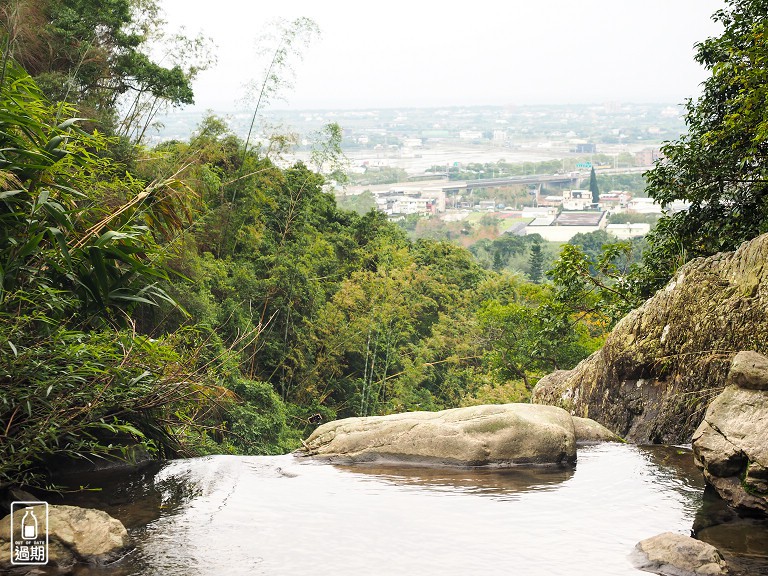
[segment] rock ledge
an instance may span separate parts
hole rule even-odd
[[[692,260],[680,268],[674,278],[645,303],[619,321],[608,337],[603,347],[570,371],[559,371],[543,378],[534,388],[532,402],[560,406],[575,415],[595,418],[627,440],[638,443],[687,444],[701,421],[714,390],[725,386],[733,355],[736,351],[753,349],[768,355],[768,341],[763,336],[768,330],[768,233],[743,244],[737,251]],[[768,385],[768,380],[754,380],[747,361],[741,373],[751,389]]]
[[[330,422],[317,428],[296,454],[300,456],[311,456],[339,463],[388,462],[457,466],[510,466],[522,464],[569,464],[576,460],[577,430],[581,430],[585,441],[620,440],[609,431],[593,421],[579,421],[578,426],[567,412],[558,407],[526,404],[506,404],[477,406],[433,412],[413,412],[383,416],[351,418]]]
[[[693,435],[692,446],[696,464],[702,471],[706,481],[713,486],[723,499],[740,513],[751,515],[768,515],[768,419],[768,392],[756,384],[768,381],[768,358],[754,352],[740,352],[735,356],[727,380],[729,385],[708,407],[704,419]]]

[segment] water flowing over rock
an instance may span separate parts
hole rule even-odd
[[[299,455],[321,457],[336,462],[357,462],[390,461],[462,466],[534,464],[561,464],[575,461],[577,436],[573,420],[569,414],[560,408],[527,404],[477,406],[433,412],[413,412],[384,416],[350,418],[330,422],[317,428],[298,452]],[[605,438],[616,439],[610,432],[596,424],[579,423],[590,441]]]
[[[670,532],[666,532],[639,542],[632,557],[633,562],[638,569],[667,576],[694,576],[705,575],[712,576],[729,574],[726,563],[718,550],[710,545],[687,536]]]
[[[724,388],[732,357],[741,349],[768,353],[768,251],[768,233],[744,244],[736,251],[693,260],[684,265],[666,287],[620,321],[609,336],[603,347],[570,371],[558,371],[542,379],[533,391],[533,402],[560,406],[575,415],[593,418],[628,440],[640,443],[687,443],[702,419],[707,405]],[[752,381],[745,370],[745,379]]]
[[[125,554],[132,546],[131,539],[122,523],[103,511],[72,506],[49,506],[48,521],[49,555],[48,567],[54,567],[67,574],[75,564],[104,565],[115,561]],[[10,556],[10,515],[0,520],[0,571],[11,569]],[[44,506],[36,506],[31,509],[38,518],[45,516]],[[30,567],[16,567],[13,573],[24,574]],[[15,538],[21,538],[17,531]]]
[[[768,379],[768,358],[753,352],[741,352],[735,358],[727,381],[729,385],[709,406],[704,419],[693,436],[693,448],[696,465],[703,471],[706,481],[716,489],[720,496],[741,513],[768,515],[768,391],[761,387]]]

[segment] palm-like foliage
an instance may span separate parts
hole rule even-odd
[[[161,455],[184,454],[186,439],[219,403],[232,395],[208,379],[205,364],[196,360],[202,345],[180,345],[172,335],[150,340],[126,329],[134,306],[170,299],[158,285],[168,278],[159,241],[177,235],[191,218],[188,190],[174,177],[146,184],[119,170],[108,157],[100,155],[106,141],[98,133],[89,134],[78,128],[78,118],[58,121],[72,111],[64,106],[54,107],[46,101],[32,79],[14,62],[6,58],[0,72],[0,483],[39,481],[38,471],[59,457],[120,457],[125,446],[136,442]]]
[[[114,323],[124,323],[135,305],[169,298],[157,283],[168,278],[160,262],[160,249],[155,240],[155,234],[172,235],[180,230],[190,218],[189,190],[175,177],[144,185],[123,174],[116,189],[109,177],[117,169],[110,161],[97,155],[107,141],[97,133],[88,134],[79,129],[77,117],[58,123],[56,118],[71,112],[65,106],[54,108],[46,101],[33,81],[20,67],[9,61],[6,65],[0,90],[0,304],[11,292],[45,286],[74,294],[79,302],[78,319],[104,318]],[[109,189],[109,196],[93,192],[100,187]]]

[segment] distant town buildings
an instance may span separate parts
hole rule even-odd
[[[377,209],[391,217],[397,217],[414,214],[427,216],[445,212],[446,208],[446,194],[444,189],[440,187],[422,186],[415,186],[411,187],[394,187],[373,193]]]
[[[475,130],[463,130],[459,132],[459,140],[479,140],[483,138],[483,132]]]
[[[403,147],[414,148],[419,148],[423,147],[423,140],[420,138],[416,138],[411,137],[407,138],[403,138],[402,143]]]
[[[607,224],[609,214],[627,213],[644,214],[662,214],[662,207],[651,199],[645,198],[632,199],[631,195],[622,191],[613,191],[601,194],[599,203],[596,207],[592,202],[592,196],[590,190],[565,190],[561,196],[547,196],[538,200],[539,208],[525,208],[521,216],[533,218],[521,232],[525,234],[539,234],[546,240],[554,242],[567,242],[580,233],[588,233],[600,230],[606,230],[618,239],[623,240],[645,236],[650,230],[650,223],[633,223]]]
[[[602,210],[607,210],[613,212],[625,210],[629,201],[631,200],[631,195],[625,192],[619,191],[611,191],[611,192],[599,194],[600,203],[599,205]]]
[[[605,228],[607,223],[607,213],[596,211],[585,212],[569,211],[564,211],[557,217],[538,218],[526,226],[525,235],[540,234],[545,240],[553,242],[567,242],[577,234],[593,232]]]
[[[593,203],[591,190],[567,190],[563,192],[561,205],[562,205],[563,210],[585,210],[591,207]]]
[[[595,154],[597,151],[595,143],[577,143],[575,146],[575,152],[579,154]]]
[[[651,227],[649,223],[627,223],[625,224],[608,224],[605,229],[619,240],[627,240],[645,236],[649,232]]]
[[[505,130],[495,129],[497,130],[493,130],[492,141],[496,144],[502,144],[508,140],[508,132]]]
[[[546,240],[554,242],[567,242],[577,234],[605,230],[619,239],[629,239],[643,236],[649,232],[651,226],[647,223],[622,223],[608,224],[608,215],[621,213],[647,215],[662,214],[662,207],[649,198],[633,198],[629,193],[616,190],[601,194],[599,204],[595,205],[590,190],[572,189],[563,191],[560,196],[535,197],[536,205],[513,209],[497,204],[495,200],[485,199],[472,202],[471,196],[467,196],[467,182],[454,182],[433,180],[406,186],[386,186],[372,192],[377,208],[394,220],[409,215],[436,216],[446,221],[457,221],[465,219],[473,212],[486,212],[499,214],[503,218],[515,218],[521,221],[508,229],[507,233],[520,235],[539,234]],[[683,203],[667,208],[675,211],[687,208]]]
[[[649,166],[659,159],[663,158],[663,156],[658,148],[647,148],[635,153],[635,158],[637,163],[642,166]]]
[[[389,215],[407,215],[416,214],[427,215],[436,213],[436,201],[432,198],[428,198],[409,196],[378,196],[376,200],[377,209]]]
[[[637,198],[619,189],[601,193],[597,204],[591,191],[577,187],[585,180],[585,168],[593,162],[610,177],[604,180],[620,187],[622,180],[611,176],[628,174],[661,158],[659,143],[663,138],[676,135],[681,121],[670,106],[641,106],[612,103],[603,107],[476,109],[378,110],[351,112],[333,118],[354,124],[349,132],[345,124],[345,138],[352,146],[355,163],[353,171],[372,174],[370,181],[375,183],[377,170],[385,172],[393,167],[402,168],[408,173],[408,184],[374,185],[362,187],[373,195],[377,208],[394,220],[415,214],[445,220],[480,219],[472,213],[492,214],[505,224],[500,228],[516,234],[537,233],[552,241],[563,242],[582,232],[607,230],[619,239],[645,235],[651,226],[630,222],[639,219],[615,217],[623,213],[653,216],[662,213],[662,208],[651,199]],[[536,168],[529,175],[496,174],[488,167],[496,156],[500,162],[525,156],[545,158],[562,154],[562,166]],[[499,195],[501,202],[494,198],[494,188],[526,187],[531,195],[510,196],[508,190]],[[468,180],[450,180],[454,172],[468,172]],[[665,209],[675,211],[686,208],[675,205]],[[313,113],[312,122],[325,120]],[[630,179],[627,185],[637,190],[636,183]],[[487,168],[481,170],[473,164],[484,164]],[[520,207],[521,201],[534,206]],[[615,224],[607,225],[610,215]]]
[[[642,214],[662,214],[662,207],[651,198],[632,198],[627,204],[627,211]]]

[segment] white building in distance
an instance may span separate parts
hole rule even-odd
[[[578,211],[585,210],[591,207],[593,203],[592,200],[592,193],[588,190],[565,190],[563,194],[562,206],[563,210],[569,210]]]
[[[626,240],[634,238],[642,237],[649,233],[651,227],[649,223],[628,223],[624,224],[608,224],[606,227],[606,231],[610,233],[620,240]]]
[[[566,243],[577,234],[594,232],[606,228],[607,222],[607,212],[589,211],[591,212],[563,212],[555,218],[543,217],[538,218],[525,227],[525,235],[538,234],[544,239],[551,242]]]

